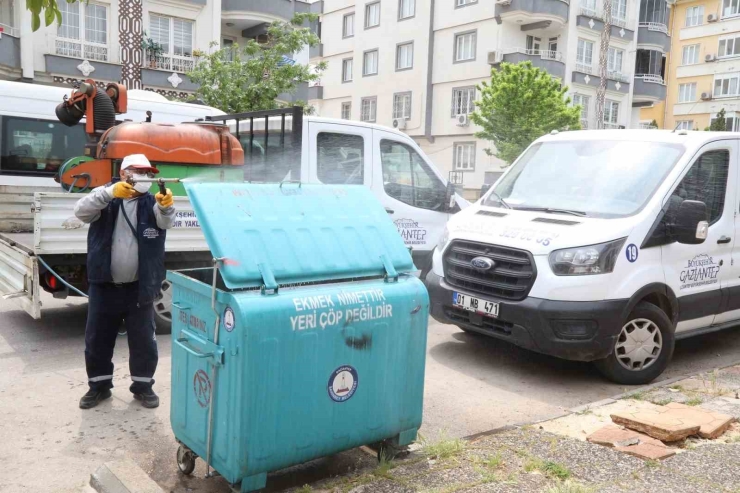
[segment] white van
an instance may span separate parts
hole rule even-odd
[[[437,321],[458,325],[461,329],[502,339],[531,350],[571,360],[594,361],[598,369],[611,380],[625,384],[645,384],[662,373],[672,357],[675,340],[728,328],[740,323],[740,266],[739,169],[740,134],[734,133],[640,130],[564,132],[543,137],[532,144],[478,202],[452,218],[434,253],[433,270],[425,280],[432,300],[432,315]]]

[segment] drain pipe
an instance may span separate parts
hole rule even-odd
[[[428,142],[433,143],[435,138],[432,135],[433,107],[433,73],[434,51],[434,30],[435,8],[435,0],[431,0],[429,28],[429,37],[427,70],[426,99],[425,130],[425,136]]]
[[[671,30],[670,28],[671,37],[669,46],[670,50],[668,54],[668,59],[666,63],[666,71],[664,81],[670,79],[670,71],[672,59],[674,54],[673,51],[673,36],[675,32],[676,12],[676,8],[679,0],[671,3],[667,2],[671,12]],[[665,130],[668,111],[669,91],[669,87],[666,83],[666,98],[664,104],[663,129]]]

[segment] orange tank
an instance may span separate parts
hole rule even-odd
[[[121,159],[131,154],[145,154],[152,163],[177,163],[199,165],[244,165],[244,153],[239,141],[229,133],[228,126],[209,123],[186,123],[175,125],[169,124],[125,122],[107,130],[99,141],[97,158],[113,160]]]

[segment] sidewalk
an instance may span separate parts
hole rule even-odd
[[[433,493],[534,492],[562,493],[607,492],[740,492],[740,424],[734,423],[724,435],[714,441],[693,437],[669,446],[676,448],[677,455],[661,461],[646,461],[585,440],[586,436],[610,421],[610,415],[615,409],[638,408],[648,402],[660,405],[679,402],[740,417],[740,379],[740,365],[730,368],[659,386],[582,408],[566,416],[534,425],[500,431],[471,440],[443,440],[432,443],[423,443],[421,448],[402,459],[376,464],[352,474],[289,490],[296,492],[404,493],[421,491]]]

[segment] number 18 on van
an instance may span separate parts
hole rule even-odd
[[[496,318],[499,314],[499,303],[492,302],[455,292],[453,294],[453,304],[458,307],[466,310],[490,316]]]

